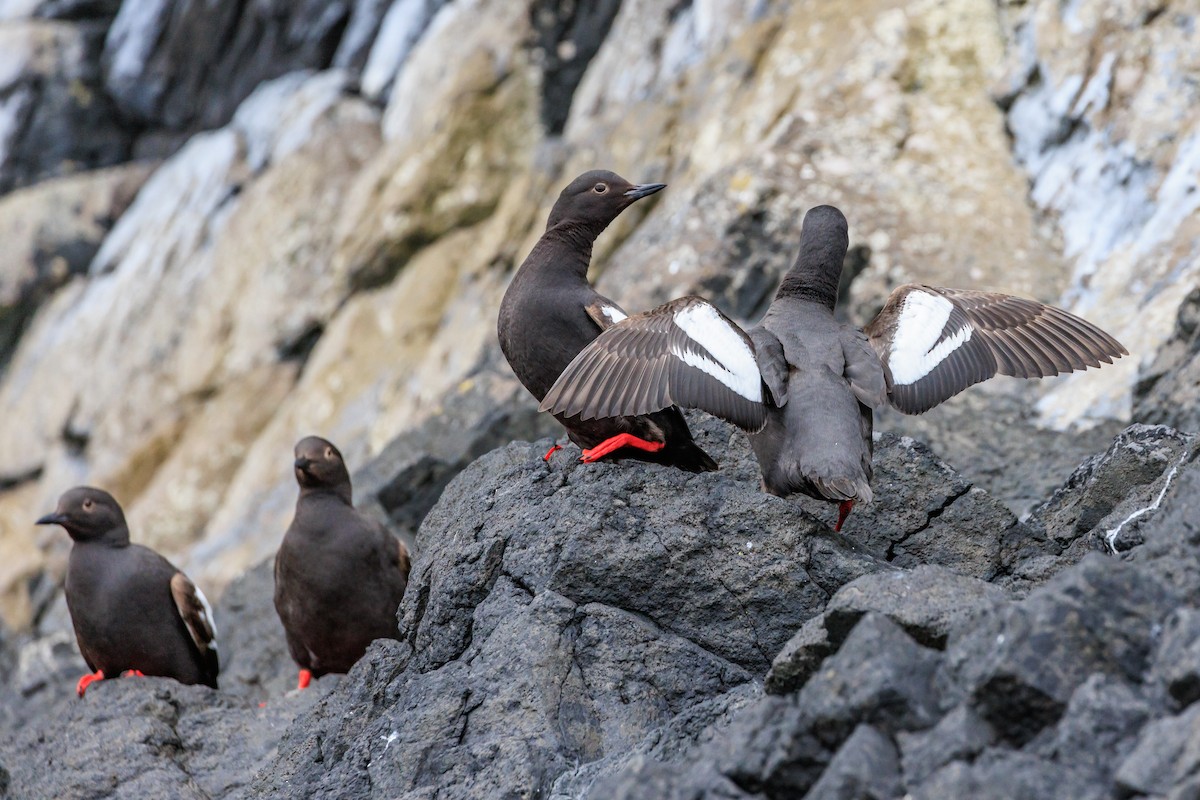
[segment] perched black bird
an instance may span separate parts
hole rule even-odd
[[[540,402],[572,359],[604,330],[628,316],[616,303],[594,291],[587,278],[594,240],[629,204],[663,189],[665,184],[634,185],[610,171],[590,171],[579,176],[563,190],[550,213],[546,230],[512,280],[502,300],[498,320],[498,339],[508,362],[520,381]],[[583,449],[583,461],[592,462],[612,453],[698,472],[717,469],[717,463],[695,444],[681,412],[668,403],[644,414],[619,415],[611,412],[581,420],[570,414],[554,413],[573,441]]]
[[[1110,363],[1128,351],[1100,328],[1060,309],[1003,294],[909,284],[895,289],[877,317],[861,331],[834,318],[840,274],[848,243],[846,219],[836,207],[818,206],[804,218],[798,258],[785,277],[763,320],[747,334],[705,299],[689,295],[611,326],[571,362],[545,397],[540,410],[584,420],[649,413],[673,405],[701,408],[749,430],[766,491],[782,496],[796,492],[841,503],[838,530],[855,501],[871,502],[872,411],[888,403],[905,414],[920,414],[974,384],[1000,374],[1032,379]]]
[[[300,490],[293,521],[285,534],[275,560],[275,606],[282,623],[292,658],[300,668],[298,688],[306,688],[312,677],[348,671],[375,638],[398,638],[397,612],[407,584],[411,560],[407,548],[376,521],[353,507],[350,477],[340,451],[327,440],[312,435],[296,443],[294,469]]]
[[[65,594],[79,649],[92,674],[81,677],[76,688],[80,698],[92,682],[126,674],[169,677],[185,684],[203,684],[216,689],[219,666],[212,611],[202,592],[188,578],[154,550],[131,543],[122,507],[105,491],[87,486],[73,488],[62,495],[54,512],[37,520],[37,524],[60,524],[74,540],[66,574]]]

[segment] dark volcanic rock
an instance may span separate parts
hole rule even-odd
[[[514,378],[484,369],[470,379],[468,385],[444,397],[442,411],[420,426],[395,438],[374,458],[354,473],[352,481],[360,509],[379,518],[415,553],[417,529],[452,478],[480,456],[514,439],[533,440],[562,433],[562,428],[548,415],[539,413],[524,389]]]
[[[1195,458],[1197,453],[1197,438],[1164,426],[1133,425],[1118,435],[1105,453],[1087,459],[1048,502],[1034,510],[1028,525],[1045,532],[1050,539],[1065,549],[1073,548],[1078,554],[1105,546],[1112,550],[1125,551],[1141,542],[1139,528],[1147,519],[1139,511],[1152,505],[1165,484],[1177,474],[1178,467]]]
[[[71,702],[0,743],[0,761],[10,773],[10,789],[16,797],[210,798],[228,796],[245,786],[256,770],[270,761],[281,731],[299,710],[312,705],[330,684],[258,707],[206,687],[184,686],[163,678],[105,680],[90,687],[85,699]]]
[[[180,0],[167,4],[124,3],[110,28],[103,53],[104,85],[123,114],[149,127],[185,132],[216,127],[228,122],[237,106],[261,83],[296,70],[328,67],[350,14],[350,2],[255,0],[250,2]]]
[[[1003,750],[989,750],[971,764],[955,761],[909,792],[913,800],[945,800],[949,798],[971,798],[975,800],[1044,800],[1048,798],[1071,798],[1075,800],[1098,800],[1111,796],[1104,788],[1089,781],[1088,774],[1028,754]]]
[[[1200,467],[1194,459],[1180,467],[1170,488],[1161,498],[1161,507],[1146,515],[1140,529],[1143,543],[1133,548],[1128,555],[1130,559],[1145,566],[1160,576],[1183,594],[1187,603],[1194,607],[1200,605]],[[1149,502],[1141,508],[1152,509],[1155,503]],[[1160,481],[1165,488],[1165,475]]]
[[[1150,572],[1094,553],[1031,594],[1026,600],[988,611],[978,623],[951,637],[941,681],[950,697],[966,698],[1005,740],[1020,746],[1059,719],[1076,688],[1094,671],[1140,680],[1148,665],[1155,630],[1178,601],[1177,595]]]
[[[1192,607],[1185,606],[1177,609],[1167,618],[1159,645],[1154,657],[1153,674],[1163,685],[1174,700],[1184,707],[1200,699],[1200,611]]]
[[[896,747],[888,737],[869,725],[860,725],[839,749],[822,775],[806,796],[810,800],[887,800],[901,795],[901,781]]]
[[[911,570],[882,571],[863,576],[842,587],[829,602],[823,615],[807,621],[776,657],[766,678],[767,691],[781,693],[799,688],[817,668],[823,658],[841,645],[850,631],[865,614],[874,611],[889,617],[920,643],[930,647],[942,648],[951,629],[977,614],[1004,601],[1008,595],[999,587],[934,566],[924,566]]]
[[[1057,762],[1091,770],[1099,781],[1107,783],[1122,760],[1133,747],[1142,728],[1148,720],[1161,712],[1161,708],[1146,698],[1136,685],[1118,677],[1098,673],[1092,675],[1075,691],[1053,737],[1037,750]]]
[[[825,623],[832,639],[840,642],[850,630],[867,613],[873,611],[886,615],[920,643],[933,648],[944,648],[948,633],[984,609],[997,605],[1007,599],[1007,594],[999,587],[934,566],[919,566],[911,570],[878,573],[862,577],[843,587],[831,600],[826,609]]]
[[[701,444],[725,463],[722,471],[700,476],[638,463],[579,465],[571,447],[547,464],[541,459],[549,443],[509,445],[480,459],[452,482],[420,528],[419,557],[400,613],[404,644],[377,645],[349,679],[342,710],[324,706],[285,746],[283,768],[261,776],[262,792],[284,786],[319,792],[377,791],[394,795],[434,784],[450,797],[545,792],[572,765],[627,751],[687,710],[751,680],[802,622],[820,611],[837,582],[884,566],[788,502],[760,493],[745,438],[711,419],[696,425]]]
[[[763,495],[746,439],[720,422],[693,416],[696,438],[723,463],[720,472],[696,475],[634,462],[580,465],[573,446],[544,463],[549,441],[510,444],[475,461],[442,488],[449,475],[511,426],[543,424],[485,387],[462,395],[422,436],[412,435],[360,473],[368,501],[397,528],[422,522],[411,584],[399,612],[402,641],[377,641],[349,674],[320,680],[314,692],[285,693],[294,675],[273,612],[269,561],[230,586],[217,608],[224,663],[221,692],[142,679],[102,682],[78,702],[71,689],[82,668],[72,642],[45,626],[39,639],[4,639],[0,759],[16,796],[336,796],[446,798],[509,796],[645,800],[825,797],[1109,797],[1140,793],[1187,795],[1200,776],[1196,729],[1196,603],[1200,590],[1200,475],[1187,439],[1168,429],[1132,428],[1082,469],[1028,527],[911,439],[877,437],[880,502],[855,511],[844,536],[829,531],[830,505]],[[1099,529],[1136,514],[1138,541],[1118,557],[1085,552],[1078,534],[1058,535],[1089,513]],[[936,565],[899,566],[915,557],[914,541]],[[62,622],[62,608],[52,603],[42,618]]]
[[[918,784],[946,764],[958,760],[971,760],[996,740],[995,730],[968,705],[960,705],[942,718],[936,726],[929,730],[913,733],[902,732],[897,737],[902,759],[905,778],[912,785]]]
[[[823,616],[817,616],[807,621],[786,644],[774,660],[764,682],[766,690],[773,694],[782,694],[800,688],[818,668],[825,657],[834,651],[835,643],[831,641]]]
[[[863,722],[877,733],[927,727],[936,719],[936,698],[932,684],[939,654],[917,644],[895,624],[873,612],[860,620],[842,647],[798,693],[782,697],[766,696],[743,711],[718,740],[714,741],[696,761],[701,764],[711,761],[717,769],[745,790],[780,798],[800,796],[814,787]],[[825,786],[830,793],[851,787],[843,771],[867,759],[888,765],[895,762],[894,746],[890,754],[876,742],[859,741],[850,747]],[[888,783],[892,780],[885,775],[872,777],[871,787]]]
[[[1010,540],[1026,538],[1028,531],[1005,506],[974,486],[919,442],[890,434],[876,435],[873,482],[875,502],[852,514],[843,531],[896,565],[912,568],[921,564],[940,564],[962,574],[990,580],[1001,570],[1005,547]]]
[[[820,669],[799,692],[800,705],[815,719],[820,737],[828,744],[836,747],[858,722],[869,722],[888,732],[918,729],[932,725],[937,719],[937,699],[933,689],[933,678],[939,663],[939,653],[919,645],[899,627],[882,615],[870,612],[860,620],[837,653],[826,660]]]
[[[284,631],[274,607],[274,559],[270,558],[243,574],[225,590],[214,611],[219,631],[219,644],[221,661],[220,686],[222,691],[236,694],[257,702],[280,696],[295,685],[298,669],[288,653]]]
[[[1143,794],[1165,795],[1174,790],[1182,790],[1185,785],[1190,786],[1192,791],[1179,793],[1179,797],[1195,797],[1196,780],[1200,775],[1200,705],[1194,704],[1179,716],[1156,720],[1145,726],[1135,748],[1121,764],[1116,773],[1116,782],[1123,795]]]
[[[1133,416],[1137,421],[1153,424],[1164,424],[1195,434],[1200,432],[1200,403],[1196,402],[1200,394],[1200,287],[1192,290],[1179,307],[1176,328],[1172,336],[1159,350],[1150,366],[1144,369],[1135,391]]]
[[[566,772],[555,782],[551,800],[567,800],[571,798],[593,798],[599,800],[620,796],[636,796],[646,789],[640,784],[643,777],[669,787],[680,796],[688,796],[689,791],[717,792],[714,797],[726,797],[725,791],[733,791],[734,784],[714,770],[683,769],[677,773],[668,763],[689,762],[699,758],[704,746],[724,733],[739,711],[762,698],[761,690],[754,682],[739,686],[722,695],[696,704],[651,733],[631,751],[613,755]],[[728,796],[744,796],[739,793]]]
[[[911,437],[928,445],[955,468],[958,473],[1002,502],[1016,514],[1023,516],[1063,483],[1081,461],[1103,450],[1123,426],[1109,420],[1089,429],[1063,432],[1041,427],[1027,392],[1029,384],[1020,379],[995,379],[952,398],[930,413],[909,417],[889,408],[876,415],[876,430]]]

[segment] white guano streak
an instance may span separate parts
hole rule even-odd
[[[1153,502],[1146,506],[1137,509],[1130,514],[1115,527],[1107,530],[1103,535],[1105,541],[1111,554],[1116,555],[1118,551],[1116,545],[1116,539],[1125,525],[1147,513],[1157,510],[1160,506],[1179,469],[1190,454],[1189,448],[1185,447],[1180,457],[1167,474],[1163,486]]]
[[[889,359],[894,384],[910,385],[925,377],[947,357],[971,338],[972,329],[968,324],[936,345],[953,310],[953,304],[944,297],[920,291],[911,291],[905,300],[898,318]]]
[[[714,356],[716,362],[700,354],[673,348],[672,355],[687,364],[708,374],[739,395],[753,402],[762,402],[762,380],[753,351],[735,329],[730,326],[712,305],[695,303],[675,313],[674,320],[687,336]]]

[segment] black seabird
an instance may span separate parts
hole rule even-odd
[[[569,363],[603,331],[629,316],[613,301],[594,291],[587,278],[594,240],[629,205],[664,188],[665,184],[632,184],[612,172],[596,170],[582,174],[563,190],[550,213],[546,230],[515,275],[502,300],[498,320],[498,336],[502,351],[521,382],[540,402]],[[681,412],[668,403],[644,414],[622,415],[608,412],[581,420],[570,414],[553,414],[566,429],[571,440],[583,449],[582,461],[592,462],[610,454],[674,466],[692,472],[715,470],[718,464],[695,444]]]
[[[274,604],[283,626],[291,655],[300,668],[298,688],[307,688],[312,677],[348,671],[374,639],[399,637],[396,613],[407,585],[410,563],[408,550],[377,521],[354,508],[349,474],[340,451],[327,440],[312,435],[298,442],[294,451],[294,472],[300,488],[295,514],[276,555]]]
[[[695,296],[680,298],[611,326],[572,361],[545,397],[540,409],[562,416],[589,420],[615,414],[643,414],[671,405],[701,408],[749,430],[766,491],[783,497],[795,492],[841,503],[837,530],[855,501],[871,502],[873,410],[889,404],[905,414],[920,414],[974,384],[1000,374],[1026,378],[1044,377],[1101,365],[1128,353],[1120,343],[1093,324],[1055,307],[1003,294],[909,284],[895,289],[876,318],[861,331],[834,318],[839,280],[848,244],[847,221],[837,208],[821,205],[809,211],[804,220],[798,256],[763,319],[746,333],[706,300]]]
[[[62,495],[54,512],[37,520],[37,524],[57,524],[66,530],[73,541],[66,574],[65,595],[80,651],[92,674],[81,677],[75,689],[81,698],[91,683],[107,678],[130,675],[171,677],[184,684],[203,684],[217,689],[219,664],[212,611],[202,592],[183,574],[158,553],[146,547],[130,543],[128,527],[120,505],[108,492],[87,486],[73,488]]]

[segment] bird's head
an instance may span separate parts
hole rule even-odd
[[[108,492],[93,487],[81,486],[70,489],[60,497],[55,511],[42,517],[35,522],[40,525],[56,524],[63,527],[74,541],[111,540],[115,543],[128,542],[128,531],[126,521],[120,505]]]
[[[322,488],[339,490],[344,488],[348,492],[350,485],[350,477],[342,455],[336,446],[327,440],[317,436],[308,436],[298,442],[294,450],[294,474],[302,489],[315,489]]]
[[[569,222],[588,228],[597,234],[615,219],[628,206],[640,199],[656,193],[667,186],[661,183],[633,184],[613,172],[605,170],[591,170],[579,176],[563,189],[549,216],[547,229],[564,222]]]

